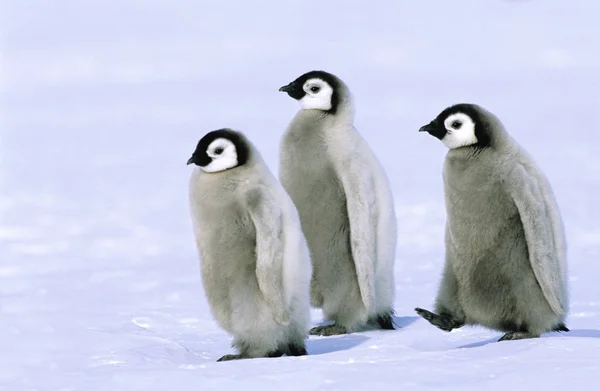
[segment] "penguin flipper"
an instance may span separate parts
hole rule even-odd
[[[518,163],[511,175],[512,189],[512,197],[518,209],[524,231],[532,269],[545,297],[555,314],[562,316],[566,313],[567,306],[565,291],[565,264],[564,245],[562,235],[562,227],[558,227],[560,220],[557,216],[557,206],[547,185],[541,180],[530,174],[523,165]]]
[[[267,304],[275,316],[275,321],[282,325],[290,324],[290,315],[286,305],[285,290],[283,284],[283,269],[285,245],[281,211],[275,199],[266,189],[257,188],[248,191],[246,195],[246,205],[256,230],[256,275],[259,288]]]
[[[375,265],[377,258],[376,241],[377,227],[377,208],[374,178],[369,172],[367,163],[360,160],[350,158],[345,161],[344,169],[337,170],[346,196],[347,209],[350,226],[350,236],[351,250],[358,279],[358,283],[363,303],[368,313],[374,312],[376,302],[375,293]]]

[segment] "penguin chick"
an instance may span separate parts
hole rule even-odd
[[[313,273],[311,283],[311,305],[322,308],[325,318],[335,324],[312,328],[310,333],[317,335],[334,335],[355,331],[364,326],[371,325],[385,329],[394,329],[392,320],[394,296],[394,267],[396,240],[396,220],[393,199],[387,177],[377,158],[354,126],[354,109],[352,95],[344,82],[334,75],[323,71],[310,71],[280,89],[299,102],[301,107],[289,125],[281,140],[279,174],[281,183],[292,199],[299,213],[302,228],[307,240],[313,264]]]
[[[439,139],[449,148],[444,165],[443,175],[447,216],[445,239],[446,256],[443,274],[435,305],[436,314],[418,307],[416,313],[446,332],[467,324],[477,324],[506,333],[499,341],[539,337],[541,333],[552,331],[569,331],[564,323],[568,310],[566,267],[566,243],[561,215],[550,184],[529,154],[511,138],[498,118],[481,107],[473,104],[458,104],[444,110],[430,123],[419,129]]]
[[[290,198],[269,170],[255,147],[242,133],[229,129],[220,129],[206,134],[199,142],[195,151],[187,163],[196,165],[190,178],[189,196],[194,233],[201,261],[201,271],[204,289],[212,313],[219,325],[234,337],[233,344],[240,354],[223,356],[219,361],[261,357],[298,356],[307,354],[305,346],[310,319],[309,289],[311,272],[309,253],[301,228],[297,212]]]

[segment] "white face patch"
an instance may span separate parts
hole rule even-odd
[[[232,141],[224,138],[217,138],[207,147],[207,155],[213,160],[209,164],[203,167],[199,167],[206,172],[217,172],[226,170],[237,166],[238,162],[237,151],[235,146]]]
[[[333,93],[333,88],[326,82],[318,78],[313,78],[308,80],[304,83],[303,88],[306,94],[303,98],[299,100],[302,109],[306,109],[330,110],[332,106],[331,100]]]
[[[475,123],[469,116],[463,113],[456,113],[449,116],[444,122],[445,129],[447,130],[447,134],[440,140],[450,149],[452,149],[476,144],[478,141],[475,135]]]

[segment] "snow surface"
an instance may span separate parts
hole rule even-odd
[[[594,389],[600,376],[600,205],[599,103],[600,77],[600,3],[595,0],[481,1],[255,1],[61,0],[3,0],[0,6],[1,69],[0,86],[0,389],[8,391],[35,390],[465,390]],[[257,145],[275,172],[279,138],[299,104],[276,90],[305,71],[325,68],[348,82],[357,99],[357,125],[381,159],[392,181],[399,221],[396,286],[397,331],[375,331],[308,340],[309,357],[215,362],[222,354],[231,353],[229,336],[215,324],[204,298],[187,206],[188,158],[201,135],[224,126],[242,129]],[[477,102],[498,115],[516,139],[534,155],[551,180],[562,210],[568,236],[571,296],[570,333],[546,335],[536,340],[495,343],[500,333],[476,327],[444,333],[416,317],[414,306],[431,308],[442,268],[444,212],[441,175],[445,146],[417,130],[448,105],[462,101]],[[313,323],[321,321],[320,311],[313,310]]]

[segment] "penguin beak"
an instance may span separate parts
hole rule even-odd
[[[279,91],[287,93],[290,97],[297,100],[301,99],[304,95],[304,92],[300,86],[295,81],[279,88]]]
[[[190,165],[191,164],[194,162],[194,158],[193,156],[189,158],[186,165]]]
[[[419,129],[419,132],[426,132],[431,134],[431,133],[436,131],[437,127],[437,126],[433,121],[428,124],[423,126]]]
[[[422,126],[419,130],[419,132],[426,132],[435,137],[441,140],[445,137],[446,133],[447,133],[446,130],[433,120],[429,124]]]
[[[284,92],[288,93],[294,90],[294,86],[293,83],[288,83],[290,84],[280,87],[279,90],[280,92]]]

